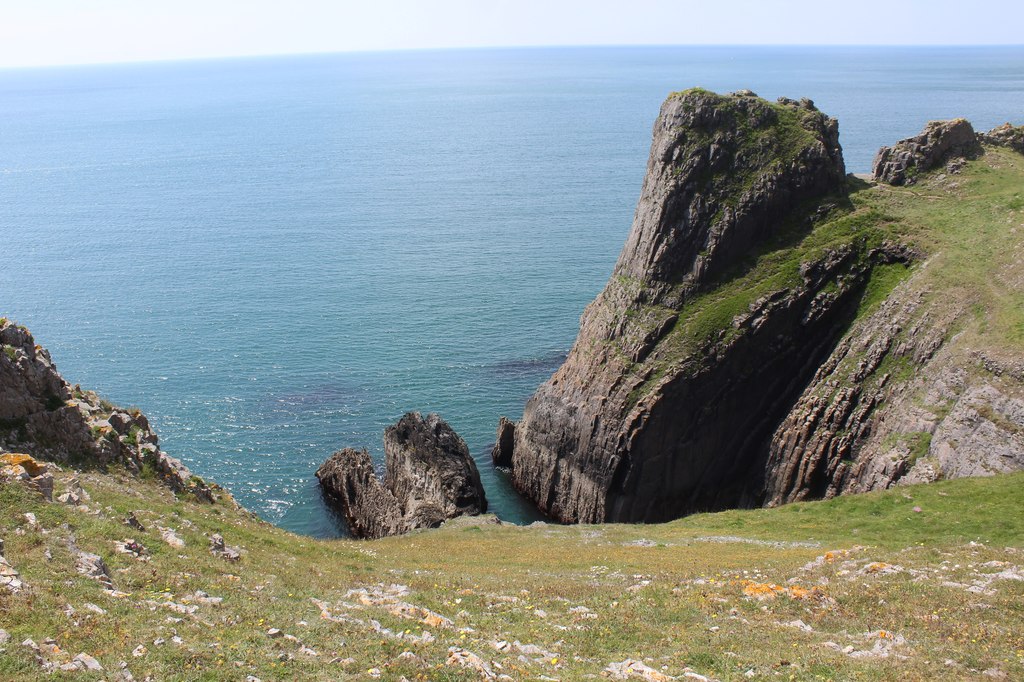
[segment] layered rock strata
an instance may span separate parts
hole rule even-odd
[[[579,336],[564,365],[530,399],[508,447],[508,426],[495,455],[511,464],[513,484],[550,516],[565,522],[654,521],[674,518],[691,511],[735,505],[756,495],[751,474],[760,459],[764,440],[841,334],[865,278],[875,263],[907,258],[909,253],[895,245],[856,243],[815,251],[792,275],[792,286],[768,289],[738,309],[727,301],[718,313],[714,292],[738,265],[783,235],[804,233],[816,218],[803,209],[827,196],[842,197],[846,180],[836,123],[806,100],[769,103],[747,92],[725,97],[697,89],[669,97],[656,121],[649,163],[631,232],[608,285],[583,314]],[[694,327],[695,312],[729,316],[722,329]]]
[[[137,410],[120,408],[100,399],[95,393],[67,383],[59,373],[48,352],[37,344],[28,330],[2,317],[0,326],[0,451],[11,451],[62,464],[103,467],[113,464],[121,465],[137,475],[146,468],[176,492],[187,492],[204,501],[213,501],[212,489],[178,460],[160,450],[158,438],[144,414]]]
[[[437,414],[429,414],[425,419],[418,413],[408,413],[384,432],[385,472],[383,480],[378,477],[368,451],[347,448],[332,455],[315,473],[328,500],[342,512],[354,538],[376,538],[404,533],[417,528],[432,528],[456,516],[481,514],[487,510],[487,502],[476,465],[464,440]]]
[[[1024,468],[1019,387],[975,379],[977,362],[961,349],[947,350],[965,308],[951,303],[938,306],[915,274],[868,317],[860,315],[866,287],[878,268],[894,274],[922,256],[883,226],[892,219],[877,211],[853,211],[834,122],[804,100],[769,103],[745,92],[724,97],[696,89],[669,97],[655,124],[650,159],[632,229],[608,285],[582,315],[580,333],[564,365],[529,399],[520,423],[501,420],[492,459],[510,468],[513,485],[547,514],[562,522],[663,521],[696,511],[776,503],[889,486],[896,482]],[[931,169],[984,153],[969,122],[959,121],[930,123],[922,134],[880,152],[876,177],[898,186]],[[921,380],[941,394],[924,408],[909,368],[921,369]],[[952,451],[972,441],[971,454]]]
[[[770,505],[884,488],[897,483],[917,483],[946,478],[995,474],[1024,469],[1024,364],[997,351],[971,349],[959,331],[974,314],[970,292],[935,294],[922,270],[894,290],[874,314],[857,323],[823,364],[771,439],[765,479],[765,502]],[[923,134],[898,143],[891,149],[918,150],[906,167],[929,170],[964,153],[976,156],[985,150],[968,143],[969,122],[929,122]],[[976,136],[980,142],[1024,153],[1024,128],[1005,125]],[[991,284],[1004,291],[1013,291],[1022,285],[1016,267],[1006,272],[990,271]],[[898,181],[901,176],[879,173],[879,180]],[[942,190],[942,178],[932,178],[932,191]],[[921,151],[921,140],[929,140],[930,151]]]

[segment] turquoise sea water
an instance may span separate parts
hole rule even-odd
[[[498,416],[519,417],[528,394],[558,366],[575,337],[579,314],[605,283],[628,230],[644,171],[652,123],[667,92],[697,85],[720,91],[751,88],[763,96],[809,97],[839,121],[849,171],[865,173],[878,146],[918,132],[927,119],[967,116],[982,130],[1008,120],[1024,124],[1024,48],[975,48],[595,48],[411,52],[0,71],[0,313],[30,327],[69,380],[148,413],[167,451],[232,490],[243,504],[284,528],[325,537],[343,532],[321,501],[312,474],[323,459],[342,446],[365,446],[381,456],[381,430],[407,410],[438,411],[466,439],[481,468],[493,512],[516,522],[536,518],[488,462]]]

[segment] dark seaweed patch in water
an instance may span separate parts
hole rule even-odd
[[[274,396],[272,401],[279,405],[296,406],[314,406],[337,405],[355,400],[363,391],[351,387],[333,383],[328,383],[312,387],[305,391]]]
[[[493,364],[488,368],[491,374],[498,377],[509,378],[527,377],[544,372],[552,373],[564,362],[568,355],[568,351],[558,350],[536,358],[508,360]]]

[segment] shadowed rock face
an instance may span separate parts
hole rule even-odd
[[[351,534],[358,538],[376,538],[404,533],[409,529],[402,516],[398,501],[377,476],[368,451],[345,448],[331,456],[317,471],[316,475],[326,496],[344,514]]]
[[[836,232],[850,206],[834,123],[805,102],[782,100],[776,106],[742,93],[726,97],[691,90],[666,102],[655,125],[652,151],[634,223],[610,282],[584,313],[578,338],[564,365],[527,402],[521,422],[500,421],[494,463],[512,467],[512,481],[540,510],[563,522],[662,521],[693,512],[734,506],[770,505],[923,481],[1024,469],[1024,370],[1018,360],[977,351],[958,343],[957,326],[971,315],[971,296],[935,296],[921,267],[871,314],[855,314],[864,287],[876,265],[906,263],[920,257],[914,249],[867,231]],[[918,173],[946,164],[947,173],[958,173],[966,159],[982,155],[981,143],[1019,149],[1024,129],[1004,126],[976,137],[968,121],[933,122],[920,135],[881,150],[876,161],[875,177],[890,184],[913,183]],[[775,279],[779,270],[755,270],[759,250],[799,263],[799,281]],[[1019,269],[991,275],[1010,291],[1021,286]],[[960,186],[938,174],[928,187]],[[809,238],[790,239],[793,229]]]
[[[529,400],[520,423],[499,433],[495,461],[512,461],[512,483],[544,512],[564,522],[660,521],[693,511],[736,505],[757,495],[765,439],[840,335],[872,263],[905,256],[882,248],[869,254],[839,249],[804,267],[801,285],[766,295],[732,323],[737,333],[724,334],[679,357],[672,334],[682,308],[795,218],[802,203],[845,191],[845,176],[836,122],[815,109],[810,101],[769,103],[747,92],[726,97],[698,90],[670,96],[656,121],[649,163],[631,232],[607,287],[583,314],[579,336],[564,365]],[[820,292],[831,281],[840,284],[826,296]]]
[[[160,450],[158,439],[145,416],[137,410],[126,410],[103,401],[93,392],[70,386],[58,372],[48,352],[36,344],[28,330],[4,319],[0,325],[0,451],[6,449],[29,453],[40,459],[83,466],[104,467],[111,464],[119,464],[136,473],[148,466],[169,487],[177,492],[190,492],[200,500],[213,501],[213,493],[207,484],[194,475],[180,462]]]
[[[917,174],[931,170],[955,158],[974,158],[982,153],[981,145],[970,123],[962,118],[949,121],[930,121],[920,135],[900,141],[891,147],[883,146],[876,155],[873,162],[872,175],[875,180],[896,186],[914,183]]]
[[[383,433],[386,461],[384,481],[378,479],[368,452],[348,448],[332,455],[320,468],[316,474],[328,499],[343,512],[353,536],[359,538],[376,538],[404,533],[414,529],[436,527],[448,519],[463,515],[476,515],[486,511],[487,503],[477,468],[463,439],[438,415],[430,413],[425,420],[419,413],[408,413]]]

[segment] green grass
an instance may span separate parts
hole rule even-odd
[[[907,279],[913,270],[908,264],[898,263],[881,264],[874,267],[863,294],[861,298],[856,317],[860,319],[874,312],[878,307],[898,285]]]
[[[1024,180],[1024,156],[1005,149],[989,148],[980,159],[970,162],[962,174],[939,180],[937,172],[927,175],[911,188],[881,187],[854,195],[855,203],[887,211],[899,220],[894,225],[900,237],[918,247],[929,261],[924,274],[925,286],[941,293],[947,304],[972,308],[976,319],[968,330],[974,342],[993,347],[1018,348],[1024,340],[1024,292],[1018,278],[1018,261],[1024,248],[1024,209],[1017,206]]]
[[[712,290],[689,299],[678,312],[678,320],[646,362],[631,367],[633,373],[651,372],[651,377],[632,392],[628,403],[634,404],[651,390],[666,373],[690,357],[704,355],[709,345],[728,342],[745,331],[732,325],[736,317],[747,312],[754,302],[765,295],[798,287],[802,284],[801,265],[823,258],[830,251],[842,248],[851,248],[856,256],[847,264],[848,270],[863,266],[869,272],[858,315],[868,314],[909,272],[910,268],[899,264],[874,266],[870,264],[871,252],[891,236],[891,216],[871,207],[860,208],[848,207],[837,211],[838,215],[808,231],[802,211],[772,239],[757,250],[748,261],[740,264],[718,282]],[[834,280],[821,289],[827,293],[839,290]],[[675,311],[663,307],[663,316]]]
[[[17,483],[0,487],[0,536],[6,539],[6,554],[31,588],[14,596],[0,591],[0,623],[14,638],[0,657],[0,680],[35,680],[41,672],[17,642],[53,637],[70,656],[82,651],[96,656],[109,672],[123,659],[138,680],[149,674],[160,680],[285,679],[367,679],[366,670],[379,667],[385,678],[476,680],[477,674],[446,664],[449,646],[460,646],[499,664],[514,679],[584,679],[629,656],[676,676],[686,667],[719,679],[772,678],[781,670],[785,679],[960,679],[995,666],[1014,679],[1024,675],[1024,584],[1011,580],[994,581],[991,594],[975,594],[943,584],[974,580],[990,560],[1024,565],[1024,475],[960,480],[770,509],[701,514],[663,525],[539,526],[523,528],[464,518],[440,529],[372,542],[320,541],[293,535],[256,520],[227,501],[210,506],[179,499],[157,485],[122,473],[80,473],[97,515],[45,501]],[[350,589],[392,583],[408,586],[406,601],[453,619],[454,628],[428,627],[345,595]],[[870,649],[862,634],[879,630],[897,633],[909,641],[898,650],[907,660],[851,658],[826,646],[825,641]],[[113,599],[98,583],[75,572],[67,541],[71,533],[80,548],[103,555],[117,588],[131,595]],[[782,597],[761,603],[744,595],[744,581],[819,589],[811,600]],[[491,646],[497,640],[536,645],[558,658],[524,662]],[[232,565],[208,553],[208,535],[216,532],[243,549],[243,561]],[[198,589],[225,600],[187,616],[153,604],[186,602]],[[370,619],[395,632],[430,630],[437,641],[416,644],[374,632]],[[152,557],[146,563],[113,551],[113,541],[128,537],[143,542]],[[355,617],[364,623],[324,621],[311,599],[325,600],[333,614]],[[298,643],[265,635],[272,626],[297,637],[320,656],[301,656]],[[183,550],[162,543],[158,526],[172,527],[187,543]],[[895,574],[864,574],[874,561],[903,567]],[[849,554],[803,571],[803,565],[836,549]],[[143,534],[119,523],[132,510],[148,528]],[[27,528],[22,513],[33,511],[46,534]],[[814,628],[810,633],[783,624],[798,618]],[[66,679],[97,680],[104,675],[76,674]],[[86,602],[103,608],[105,616],[87,611]],[[405,650],[417,654],[419,661],[398,658]],[[140,658],[130,654],[140,644],[148,649]],[[58,492],[72,474],[59,475]]]

